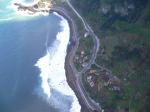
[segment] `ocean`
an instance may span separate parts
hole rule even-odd
[[[0,112],[80,112],[81,107],[75,94],[68,84],[66,78],[64,66],[67,46],[69,43],[70,33],[70,29],[67,20],[60,15],[55,12],[50,14],[46,16],[42,15],[30,16],[22,15],[11,8],[12,0],[0,0]],[[26,4],[34,2],[33,0],[25,0],[20,2],[25,2]]]

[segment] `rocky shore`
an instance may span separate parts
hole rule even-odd
[[[49,2],[39,2],[35,4],[30,6],[24,5],[20,3],[13,3],[13,6],[17,8],[17,11],[23,11],[27,12],[28,15],[33,15],[37,13],[47,13],[48,14],[50,9],[52,8],[52,4],[50,0]]]

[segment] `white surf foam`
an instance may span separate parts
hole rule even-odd
[[[54,88],[55,89],[64,95],[71,96],[73,99],[72,106],[70,110],[70,112],[80,112],[81,107],[75,94],[71,88],[69,86],[66,80],[65,70],[64,68],[66,53],[67,46],[69,42],[70,33],[69,24],[67,20],[55,12],[54,14],[60,17],[61,19],[61,20],[60,24],[62,28],[62,32],[59,32],[57,35],[57,37],[52,47],[49,48],[47,53],[45,56],[38,60],[37,64],[36,62],[36,66],[37,66],[40,68],[41,72],[40,76],[42,81],[41,86],[43,90],[43,93],[47,95],[46,99],[47,98],[50,98],[51,93],[50,92],[50,88]]]
[[[41,87],[43,91],[43,92],[40,93],[40,95],[41,95],[46,98],[46,99],[50,97],[51,93],[50,95],[50,88],[48,82],[49,76],[48,78],[49,72],[49,61],[50,63],[49,53],[47,53],[44,57],[40,58],[35,65],[36,66],[39,68],[41,73],[40,72],[41,83]]]
[[[0,7],[0,22],[13,20],[14,21],[23,21],[33,19],[36,17],[36,18],[40,16],[45,16],[49,15],[49,13],[43,12],[32,13],[32,12],[22,10],[22,11],[20,10],[19,12],[17,6],[14,5],[14,3],[18,3],[25,4],[27,6],[31,5],[31,6],[37,3],[38,1],[39,0],[35,0],[35,1],[31,3],[27,3],[21,0],[7,0],[5,3],[5,1],[0,5],[4,7]],[[3,3],[4,5],[4,6],[2,5]],[[7,2],[7,6],[6,4]]]

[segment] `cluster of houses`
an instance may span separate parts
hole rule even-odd
[[[95,80],[94,75],[96,75],[97,71],[95,70],[91,70],[86,74],[88,74],[87,79],[88,84],[89,82],[90,87],[94,87],[96,84],[96,80],[95,82],[94,78]]]
[[[110,86],[109,90],[116,91],[120,91],[120,86],[119,88],[120,81],[117,77],[112,75],[112,74],[105,70],[96,69],[92,69],[92,68],[86,72],[87,75],[86,80],[90,86],[91,88],[95,88],[99,91],[102,90],[100,89],[104,87],[108,87]]]
[[[86,67],[88,65],[88,61],[89,59],[85,52],[85,51],[82,50],[79,54],[80,55],[76,55],[74,60],[75,62],[75,64],[77,64],[81,65],[82,68]]]

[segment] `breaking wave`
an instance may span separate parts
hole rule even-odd
[[[51,94],[51,89],[55,89],[56,90],[62,94],[66,96],[68,96],[72,97],[73,101],[70,110],[70,112],[80,112],[81,107],[75,94],[71,88],[69,86],[66,80],[65,70],[64,68],[66,53],[67,46],[69,42],[70,33],[69,24],[67,20],[55,12],[53,13],[61,18],[60,25],[62,27],[62,31],[60,32],[58,32],[56,39],[51,47],[47,47],[47,54],[38,60],[36,64],[34,65],[37,66],[40,70],[41,86],[41,90],[43,91],[38,92],[38,95],[44,99],[48,101],[49,101],[50,98],[52,93]]]
[[[41,81],[40,88],[39,87],[36,91],[40,97],[49,102],[49,100],[52,95],[52,89],[57,91],[62,95],[71,97],[73,101],[70,109],[70,112],[80,112],[81,107],[75,94],[71,88],[69,86],[66,80],[65,70],[64,67],[66,54],[67,46],[69,42],[70,31],[68,21],[64,18],[55,12],[54,13],[55,15],[60,17],[61,18],[60,25],[62,27],[62,31],[57,33],[56,39],[53,43],[52,46],[47,46],[47,51],[45,55],[39,59],[35,65],[35,66],[39,68],[40,72],[39,76]],[[12,4],[15,2],[24,3],[22,4],[28,5],[32,5],[38,2],[38,0],[31,0],[36,2],[31,2],[29,3],[30,0],[3,0],[1,1],[0,2],[0,22],[8,21],[13,20],[27,20],[33,18],[30,16],[31,17],[27,17],[26,12],[23,12],[19,13],[16,8]],[[33,17],[35,16],[38,17],[35,14]]]

